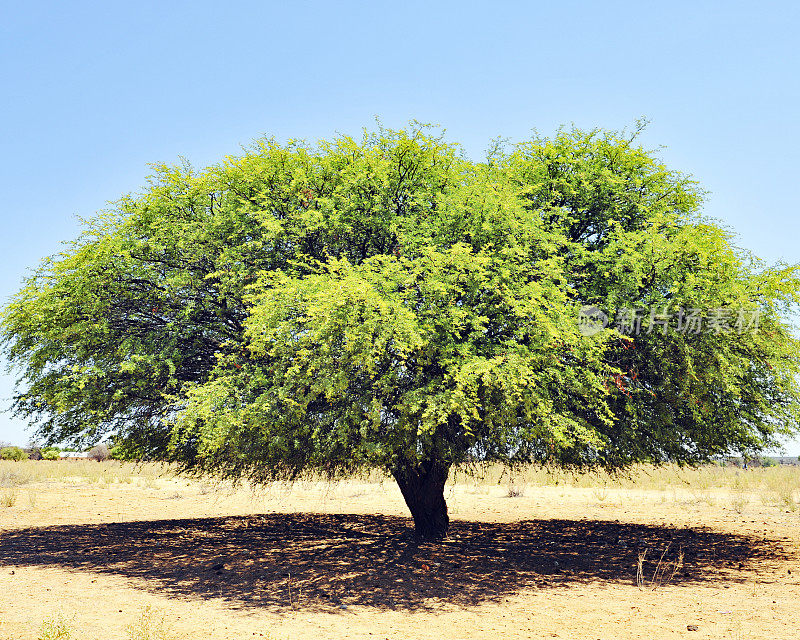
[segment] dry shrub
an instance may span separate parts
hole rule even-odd
[[[110,451],[107,445],[103,444],[99,444],[94,447],[89,451],[88,456],[89,458],[98,462],[106,461],[110,459]]]
[[[508,486],[507,497],[511,498],[520,497],[524,496],[524,486],[513,482]]]
[[[17,500],[17,494],[16,490],[7,490],[0,497],[0,506],[7,507],[12,507],[16,504]]]

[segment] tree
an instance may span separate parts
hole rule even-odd
[[[88,452],[88,458],[99,462],[106,461],[111,457],[109,448],[106,444],[102,443],[91,448]]]
[[[28,456],[22,448],[14,446],[0,448],[0,460],[20,461],[28,459]]]
[[[40,450],[42,460],[58,460],[60,457],[60,449],[57,447],[50,446],[44,447]]]
[[[449,527],[443,488],[454,465],[496,461],[510,466],[534,462],[575,468],[621,469],[640,461],[696,464],[733,451],[758,452],[798,428],[798,348],[787,319],[800,289],[796,266],[766,266],[733,245],[729,233],[699,215],[702,194],[688,177],[669,170],[628,135],[598,131],[561,131],[552,139],[536,138],[508,149],[495,144],[486,162],[475,162],[424,126],[412,125],[408,130],[366,132],[360,141],[343,136],[316,144],[262,140],[245,154],[199,173],[186,166],[158,166],[148,189],[98,216],[65,252],[44,262],[6,309],[1,324],[6,356],[20,368],[22,387],[13,407],[50,441],[92,442],[109,435],[130,457],[174,461],[186,472],[265,481],[320,471],[335,478],[365,468],[382,468],[396,479],[422,538],[441,538]],[[624,332],[616,317],[629,308],[662,309],[664,314],[699,308],[707,321],[717,309],[759,312],[758,328],[690,332],[666,331],[656,315],[642,317],[640,333]],[[578,323],[579,308],[588,305],[604,309],[611,323],[588,333]]]

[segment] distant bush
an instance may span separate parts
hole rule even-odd
[[[27,459],[28,455],[19,447],[10,446],[0,449],[0,459],[4,460],[8,460],[19,461]]]
[[[89,459],[95,460],[99,462],[107,460],[111,457],[109,449],[107,445],[103,444],[99,444],[89,450],[88,455]]]
[[[57,447],[45,447],[41,449],[41,455],[43,460],[58,460],[60,456],[60,449]]]

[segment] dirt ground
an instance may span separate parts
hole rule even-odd
[[[14,505],[0,507],[0,639],[38,639],[43,621],[61,617],[70,627],[73,640],[146,638],[135,630],[145,612],[166,626],[151,638],[285,639],[367,638],[371,639],[506,638],[618,639],[715,638],[790,640],[800,637],[800,515],[751,500],[733,506],[728,496],[706,491],[700,500],[688,491],[606,489],[528,485],[519,497],[508,497],[507,486],[464,483],[447,488],[453,532],[442,544],[415,544],[400,492],[389,482],[301,483],[289,488],[276,485],[257,492],[213,488],[183,479],[163,478],[150,481],[98,483],[62,480],[32,483],[18,489]]]

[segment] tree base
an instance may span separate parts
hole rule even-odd
[[[450,468],[439,464],[431,464],[420,468],[399,470],[393,473],[406,503],[414,520],[416,538],[420,540],[433,541],[443,539],[447,534],[449,527],[449,517],[444,496],[444,488]]]

